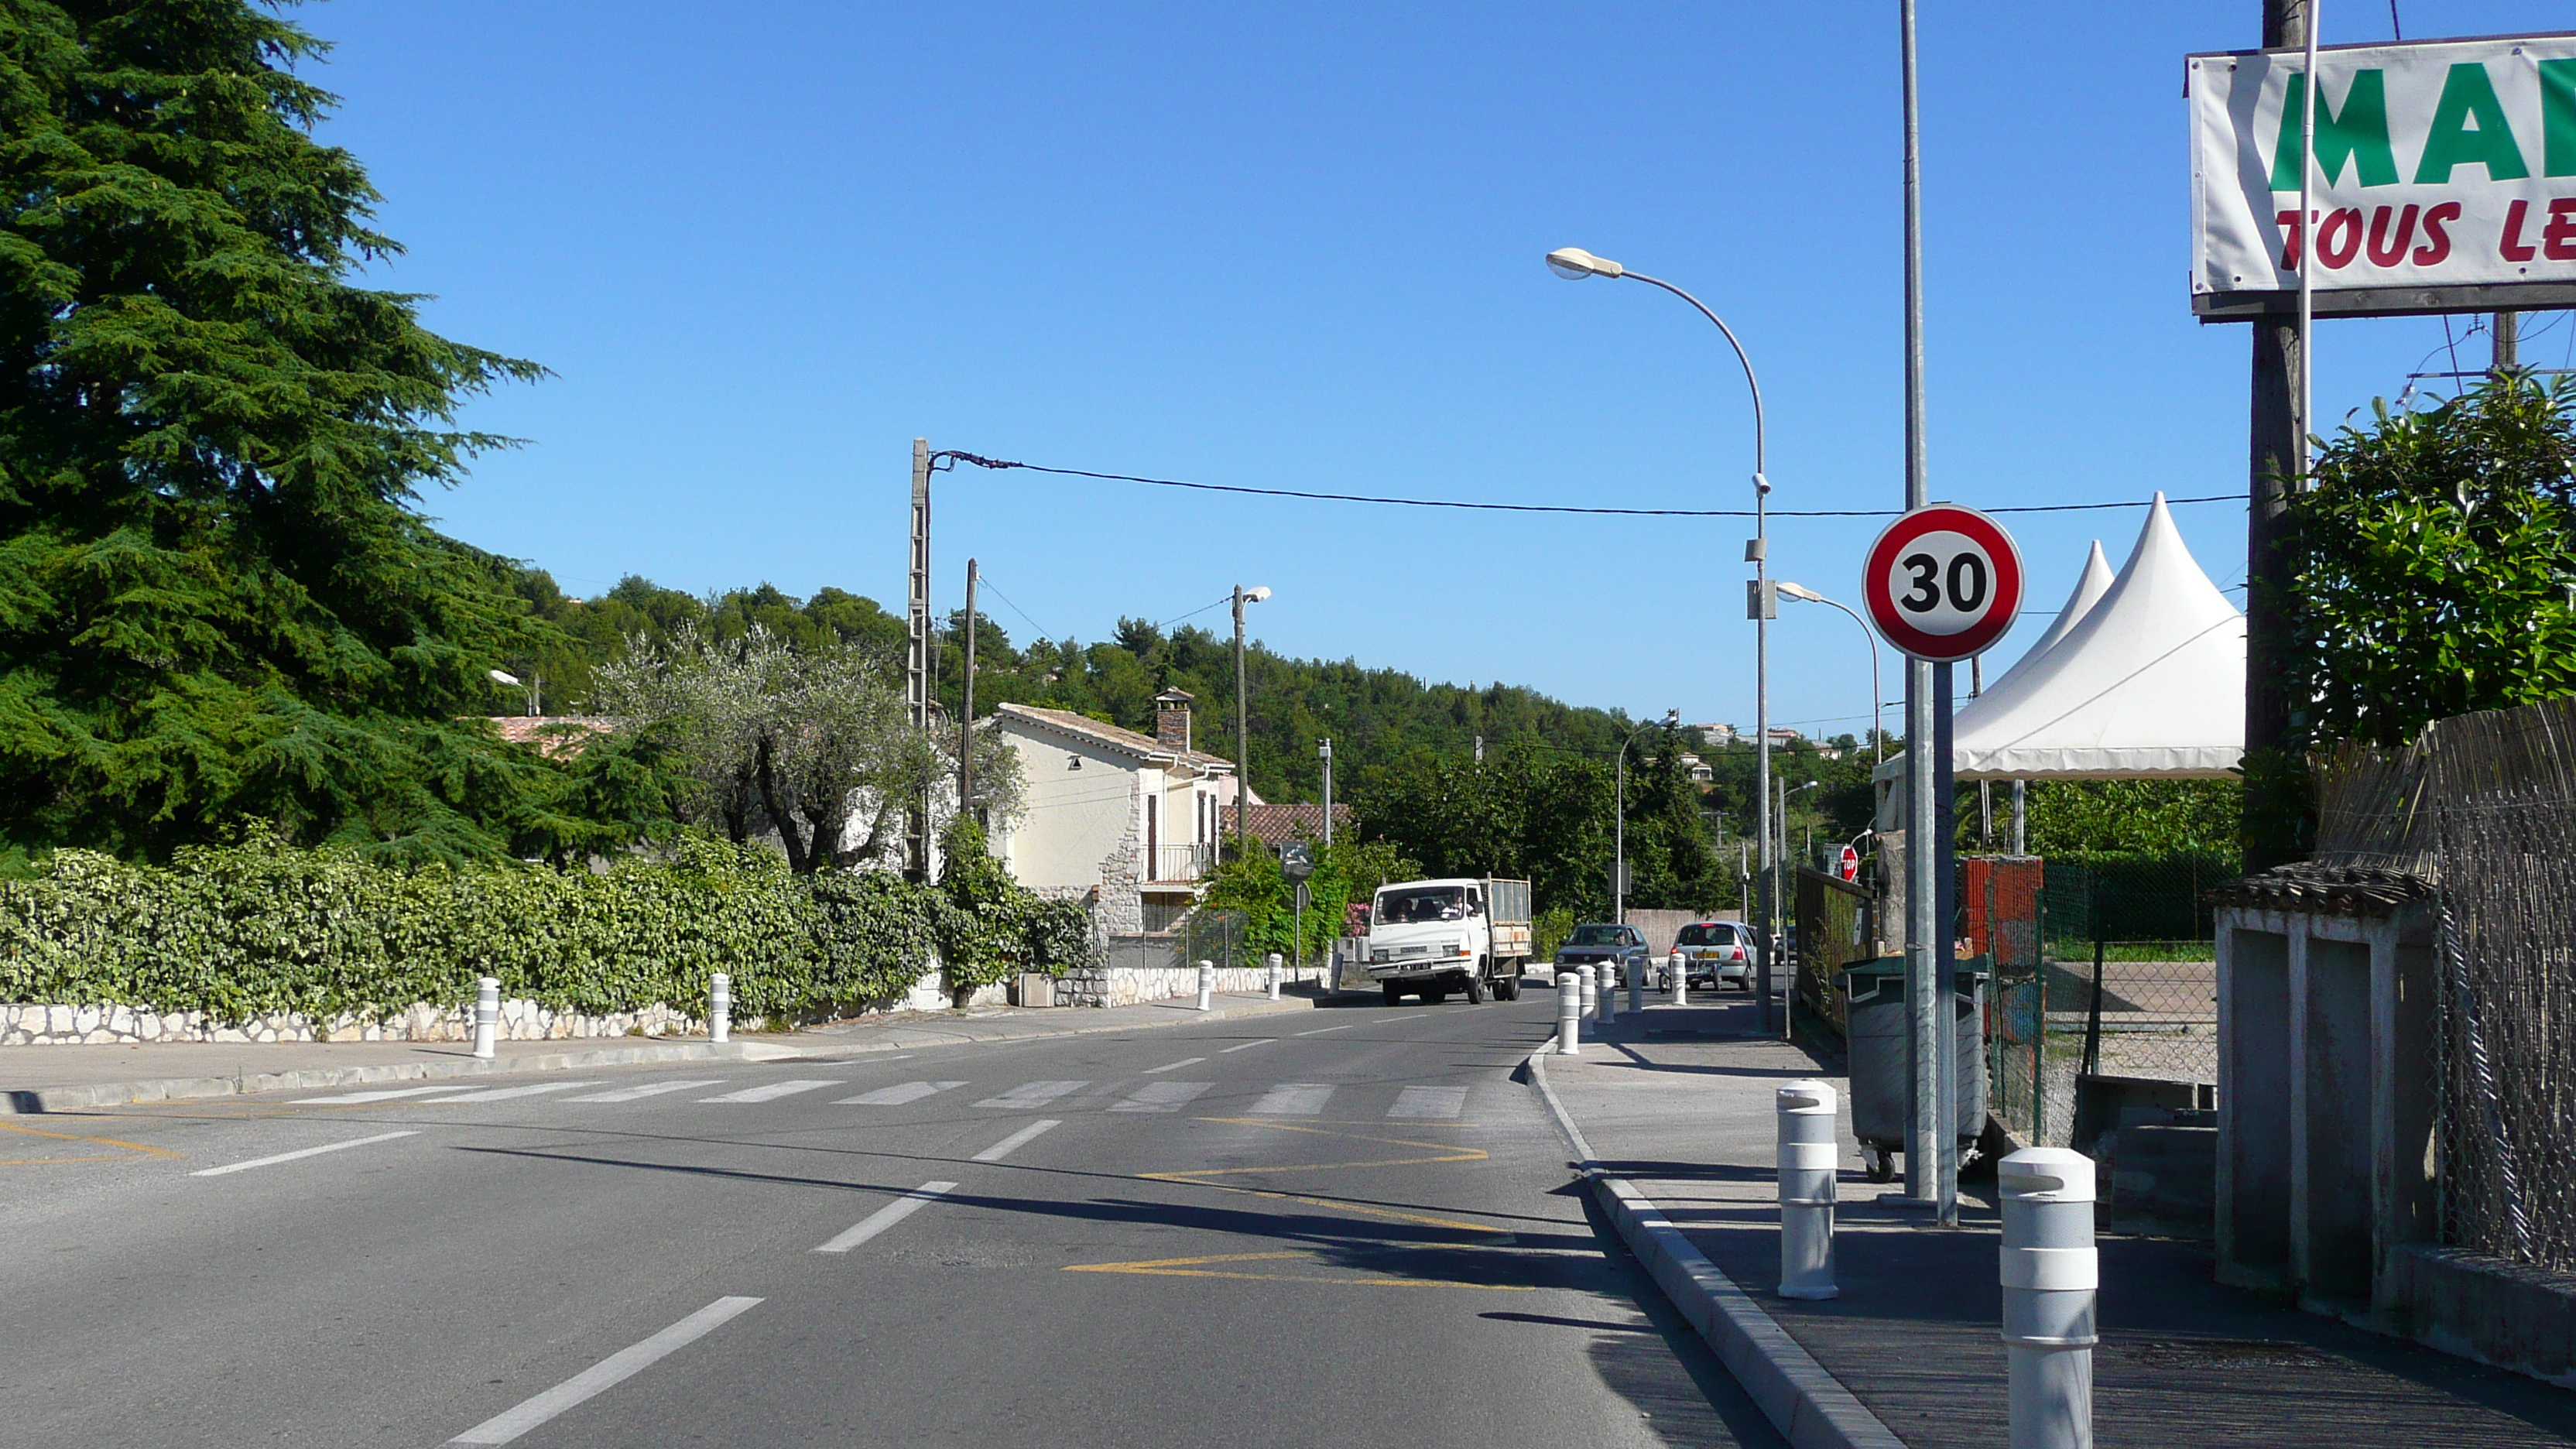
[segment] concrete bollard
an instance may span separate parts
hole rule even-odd
[[[1634,1013],[1642,1010],[1642,994],[1647,969],[1645,963],[1640,960],[1629,968],[1627,979],[1627,1010]]]
[[[730,978],[727,973],[717,972],[710,977],[710,1040],[714,1043],[729,1042],[731,1001]]]
[[[1781,1214],[1779,1295],[1788,1299],[1821,1300],[1839,1296],[1834,1273],[1834,1219],[1839,1151],[1836,1092],[1831,1085],[1814,1079],[1783,1084],[1776,1092],[1778,1200]]]
[[[2080,1153],[2060,1148],[2030,1148],[2011,1154],[2000,1162],[2002,1337],[2008,1349],[2009,1449],[2092,1449],[2092,1349],[2096,1341],[2098,1262],[2094,1226],[2095,1164]]]
[[[1212,1010],[1215,969],[1212,960],[1203,960],[1198,963],[1196,1009],[1200,1011]]]
[[[1556,978],[1558,1031],[1555,1053],[1568,1056],[1579,1055],[1579,1042],[1581,1010],[1579,977],[1573,970],[1559,971]]]
[[[474,1021],[472,1057],[491,1060],[496,1054],[496,1042],[499,1013],[499,981],[487,976],[479,979]]]
[[[1283,958],[1281,953],[1273,952],[1267,955],[1267,965],[1268,975],[1267,988],[1268,1000],[1275,1002],[1281,1000],[1281,981],[1283,966]]]

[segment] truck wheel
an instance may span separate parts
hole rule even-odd
[[[1382,983],[1383,1002],[1387,1006],[1392,1007],[1400,1004],[1403,994],[1394,983]]]
[[[1487,986],[1481,976],[1473,976],[1468,979],[1465,988],[1466,1000],[1472,1005],[1484,1005],[1488,998]]]
[[[1495,983],[1495,995],[1498,1000],[1504,1002],[1515,1002],[1519,999],[1521,982],[1517,974],[1504,977]]]

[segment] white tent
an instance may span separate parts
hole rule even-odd
[[[2004,674],[1996,679],[1988,692],[2001,688],[2028,668],[2073,629],[2110,589],[2115,578],[2098,539],[2092,541],[2085,567],[2067,601],[2048,629]]]
[[[2019,778],[2218,778],[2230,774],[2243,752],[2245,644],[2243,616],[2210,581],[2187,551],[2160,492],[2128,562],[2089,607],[2082,607],[2100,547],[2059,621],[2013,668],[1954,717],[1954,774],[1960,781]]]

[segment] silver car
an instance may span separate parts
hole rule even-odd
[[[1689,985],[1713,990],[1727,985],[1750,990],[1754,964],[1754,938],[1749,928],[1739,923],[1717,921],[1686,924],[1679,930],[1668,964],[1673,968],[1686,970]]]

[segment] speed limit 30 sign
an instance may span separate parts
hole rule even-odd
[[[1908,511],[1883,531],[1868,553],[1863,582],[1865,603],[1881,635],[1906,655],[1934,662],[1956,662],[1984,652],[2012,627],[2024,592],[2021,558],[2009,534],[1985,513],[1951,504],[1935,504]]]

